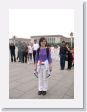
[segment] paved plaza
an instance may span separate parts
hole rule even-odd
[[[67,62],[66,65],[65,70],[60,70],[59,60],[56,59],[56,60],[53,59],[52,67],[52,71],[51,75],[48,79],[48,90],[46,95],[45,96],[41,95],[39,95],[37,94],[38,90],[38,78],[35,77],[33,73],[34,71],[34,65],[33,63],[31,64],[16,62],[15,63],[9,62],[9,98],[12,99],[73,99],[74,97],[74,68],[71,69],[73,70],[66,70],[67,66]]]

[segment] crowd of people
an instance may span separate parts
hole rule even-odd
[[[29,64],[34,63],[35,65],[35,58],[37,50],[39,47],[39,43],[37,43],[37,40],[34,40],[34,45],[33,43],[29,43],[21,42],[20,41],[15,45],[13,42],[9,44],[10,53],[11,57],[11,62],[15,62],[17,61],[23,63],[27,63]],[[57,58],[55,57],[55,49],[56,49],[58,56],[57,56],[58,58],[57,59],[60,61],[60,66],[61,70],[64,70],[65,66],[65,62],[67,61],[68,62],[67,69],[69,69],[70,71],[71,67],[75,66],[74,65],[74,48],[70,48],[69,44],[64,41],[63,40],[60,46],[58,46],[58,48],[54,48],[53,44],[52,46],[49,46],[47,43],[47,46],[49,49],[50,50],[52,59],[53,59]]]
[[[15,46],[13,42],[9,44],[10,53],[11,57],[11,62],[16,62],[17,61],[23,63],[29,63],[27,64],[32,63],[33,63],[33,59],[35,64],[35,58],[36,52],[39,47],[39,43],[38,45],[37,40],[34,40],[34,44],[30,43],[27,43],[19,41],[18,44],[17,42]]]
[[[68,61],[68,63],[67,70],[71,70],[71,67],[74,66],[74,48],[70,48],[69,44],[67,43],[64,42],[66,41],[62,41],[62,43],[60,47],[59,53],[60,59],[60,64],[61,70],[64,70],[65,66],[65,62]]]

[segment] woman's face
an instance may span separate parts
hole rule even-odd
[[[43,40],[41,43],[41,47],[45,47],[46,45],[46,40]]]

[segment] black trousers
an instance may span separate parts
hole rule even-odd
[[[15,54],[15,52],[11,52],[11,61],[12,63],[14,59],[14,63],[16,61]]]
[[[69,54],[68,57],[68,69],[71,69],[72,65],[72,54]]]
[[[26,63],[27,63],[27,57],[28,53],[24,51],[23,54],[23,62]]]
[[[61,70],[64,70],[65,66],[65,59],[66,55],[61,54],[60,57],[60,64]]]
[[[36,50],[33,51],[33,55],[34,65],[35,63],[35,62]]]

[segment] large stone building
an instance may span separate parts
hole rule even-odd
[[[9,43],[13,42],[15,44],[19,42],[20,41],[21,42],[30,43],[31,41],[31,39],[22,38],[18,38],[14,36],[13,38],[9,39]]]
[[[71,38],[64,37],[63,35],[43,35],[39,36],[31,36],[31,40],[32,42],[36,39],[38,42],[41,37],[45,37],[46,38],[48,43],[54,43],[55,44],[56,43],[57,44],[62,42],[63,41],[67,42],[65,43],[70,43],[71,42]],[[74,43],[74,38],[72,38],[72,43]]]
[[[29,42],[34,43],[34,40],[38,40],[36,41],[39,42],[39,40],[41,37],[45,37],[47,39],[47,43],[52,44],[59,44],[63,41],[67,42],[65,43],[70,43],[74,44],[74,38],[72,37],[73,38],[68,38],[62,35],[41,35],[37,36],[31,36],[30,39],[22,38],[18,38],[14,36],[13,38],[9,39],[9,42],[14,42],[15,44],[19,42],[18,41],[24,42],[27,43],[31,43]]]

